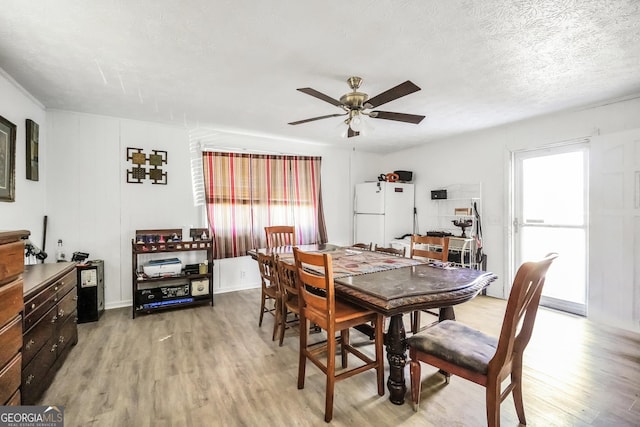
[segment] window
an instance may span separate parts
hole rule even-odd
[[[320,186],[320,168],[321,158],[315,157],[207,152],[203,152],[203,166],[206,202],[209,225],[215,244],[215,258],[226,258],[246,255],[247,250],[267,246],[263,227],[271,225],[292,225],[296,227],[298,244],[325,243],[327,239],[322,206]]]

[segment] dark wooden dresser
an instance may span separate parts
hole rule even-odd
[[[18,231],[0,231],[0,405],[21,405],[20,382],[20,374],[22,363],[22,355],[21,350],[23,342],[22,335],[23,285],[22,275],[24,267],[24,244],[21,238],[29,236],[29,232],[25,230]]]
[[[50,384],[71,349],[77,342],[77,280],[75,262],[40,264],[26,266],[24,273],[24,327],[22,359],[22,405],[34,405]]]

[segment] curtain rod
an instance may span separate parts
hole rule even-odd
[[[202,151],[217,151],[234,153],[245,154],[269,154],[278,155],[301,156],[308,156],[308,154],[292,153],[288,153],[280,151],[276,151],[262,150],[246,148],[233,147],[219,146],[213,146],[203,143],[199,141],[199,144]]]

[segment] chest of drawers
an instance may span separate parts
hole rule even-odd
[[[77,342],[77,296],[75,262],[28,265],[24,274],[24,323],[22,361],[22,404],[32,405],[36,403],[42,394],[48,387],[71,349]]]
[[[28,231],[23,230],[19,231],[0,231],[0,405],[21,405],[20,385],[22,356],[21,350],[23,342],[22,334],[23,330],[21,311],[23,311],[23,284],[22,275],[24,267],[24,245],[21,238],[29,235]]]

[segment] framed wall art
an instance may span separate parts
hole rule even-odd
[[[152,180],[152,184],[158,184],[167,185],[167,172],[163,171],[162,166],[167,164],[168,155],[166,151],[156,150],[152,150],[152,154],[147,156],[141,148],[137,148],[127,147],[127,160],[132,163],[132,167],[126,171],[126,179],[128,183],[142,183],[144,179]],[[147,161],[149,165],[149,169],[147,169]]]
[[[13,202],[15,199],[15,153],[16,125],[5,119],[4,117],[0,116],[0,201]]]
[[[31,119],[26,119],[26,177],[28,180],[37,181],[39,180],[38,155],[39,137],[39,125]]]

